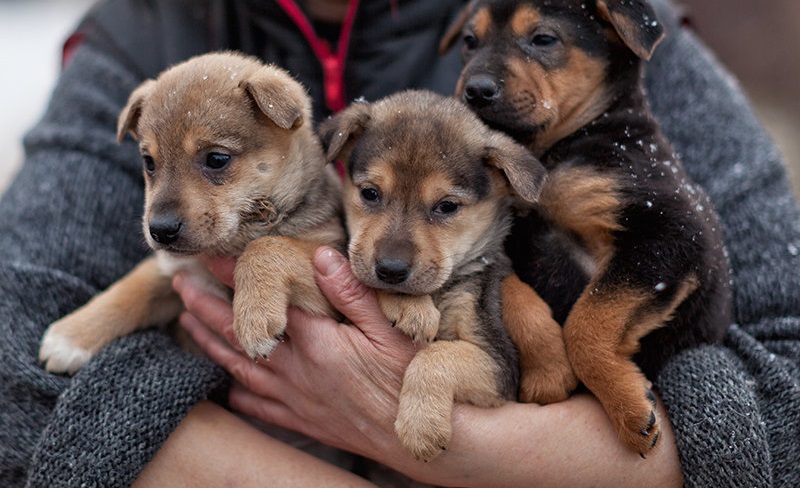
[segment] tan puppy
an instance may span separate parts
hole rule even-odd
[[[422,345],[405,372],[395,427],[401,443],[418,459],[427,461],[437,456],[450,440],[453,401],[488,407],[516,398],[519,376],[517,353],[501,321],[501,281],[511,274],[510,264],[503,251],[503,242],[511,223],[511,204],[515,197],[529,203],[536,201],[545,175],[544,169],[528,151],[503,134],[488,129],[463,103],[428,92],[408,91],[371,104],[357,103],[324,124],[321,129],[329,160],[340,159],[345,165],[344,205],[349,236],[349,255],[355,275],[365,284],[377,289],[381,308],[394,324]]]
[[[171,288],[171,277],[179,270],[188,270],[226,299],[230,293],[204,269],[197,257],[217,255],[240,256],[235,270],[234,329],[242,348],[252,357],[268,356],[285,327],[287,306],[291,303],[313,314],[335,314],[314,283],[310,255],[321,243],[343,248],[344,235],[339,216],[340,187],[323,154],[311,124],[311,102],[303,87],[282,70],[234,53],[216,53],[196,57],[162,73],[157,80],[148,80],[134,91],[119,118],[118,135],[120,142],[129,131],[140,144],[146,187],[143,226],[147,242],[156,252],[114,285],[71,314],[52,324],[45,333],[39,355],[49,371],[73,373],[110,341],[146,327],[172,323],[183,308],[180,299]]]

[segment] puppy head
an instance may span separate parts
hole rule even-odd
[[[465,106],[456,100],[421,91],[406,91],[372,104],[357,103],[327,122],[320,129],[329,160],[340,159],[346,167],[347,177],[344,186],[344,204],[350,241],[349,252],[354,272],[361,281],[372,287],[408,294],[429,294],[440,288],[463,263],[502,249],[502,241],[508,230],[510,201],[514,196],[530,203],[536,201],[545,176],[545,170],[530,152],[507,136],[489,129]]]
[[[449,28],[439,48],[445,52],[460,38],[464,67],[456,89],[456,96],[462,98],[490,125],[512,135],[538,152],[587,123],[608,108],[616,93],[628,93],[638,88],[641,59],[649,59],[664,33],[651,7],[645,0],[600,0],[581,2],[573,0],[473,0]]]
[[[121,141],[128,132],[138,141],[143,162],[146,187],[144,222],[144,233],[151,247],[177,253],[235,253],[246,241],[250,232],[272,223],[301,202],[303,185],[323,172],[324,157],[311,129],[310,101],[303,87],[282,70],[262,64],[255,59],[231,53],[213,53],[193,58],[164,72],[155,80],[146,81],[132,93],[119,118],[118,137]]]

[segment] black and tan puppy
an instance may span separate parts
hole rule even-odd
[[[171,278],[179,269],[188,270],[219,295],[228,298],[228,291],[201,266],[198,257],[220,255],[239,256],[235,271],[234,330],[245,351],[253,358],[268,355],[285,327],[287,305],[291,303],[315,314],[335,314],[316,286],[311,266],[311,252],[322,243],[343,248],[344,232],[339,215],[341,187],[334,173],[330,171],[311,123],[311,102],[303,87],[282,70],[234,53],[214,53],[193,58],[138,86],[119,117],[118,136],[121,141],[129,131],[138,140],[143,161],[145,184],[144,235],[156,254],[142,262],[126,276],[73,313],[52,324],[45,333],[39,356],[50,372],[74,372],[110,341],[142,328],[173,322],[183,308],[179,298],[171,288]]]
[[[467,402],[482,406],[494,406],[516,397],[518,372],[516,351],[505,330],[501,318],[500,284],[512,271],[502,245],[512,222],[511,205],[515,197],[531,203],[537,199],[545,171],[528,151],[504,134],[488,129],[463,103],[428,92],[408,90],[374,103],[356,103],[320,127],[330,160],[338,159],[345,164],[344,205],[349,241],[348,251],[354,273],[364,283],[376,289],[382,309],[395,325],[423,345],[408,367],[404,377],[395,427],[400,440],[417,459],[429,460],[438,455],[450,439],[453,402]]]
[[[517,273],[551,305],[555,317],[564,324],[564,337],[571,364],[580,380],[598,397],[626,445],[643,455],[656,445],[660,431],[650,383],[666,360],[682,349],[720,340],[732,319],[728,265],[721,240],[719,224],[705,194],[689,180],[647,108],[641,82],[643,60],[648,60],[664,33],[649,3],[641,0],[473,0],[441,43],[444,51],[460,37],[465,64],[456,91],[489,126],[504,131],[527,146],[549,171],[536,211],[518,219],[507,247]],[[514,330],[511,335],[519,338],[522,359],[537,352],[525,349],[525,330]]]

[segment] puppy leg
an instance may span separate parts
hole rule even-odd
[[[381,291],[377,291],[377,297],[382,310],[389,320],[399,329],[411,337],[416,342],[432,342],[439,330],[440,313],[434,304],[432,298],[428,295],[415,296],[395,294]]]
[[[484,407],[494,407],[504,403],[504,398],[500,395],[497,380],[499,368],[492,358],[483,350],[474,344],[463,340],[445,341],[435,341],[417,353],[406,370],[400,395],[395,429],[401,442],[417,460],[429,461],[437,456],[449,443],[452,433],[451,417],[454,402],[465,402]]]
[[[281,236],[267,236],[252,241],[239,258],[234,273],[235,290],[233,301],[234,322],[233,327],[238,341],[248,355],[253,358],[267,357],[278,343],[280,335],[284,332],[287,321],[287,307],[293,305],[313,315],[338,317],[338,312],[327,302],[315,282],[312,264],[312,252],[322,243]]]
[[[171,288],[171,276],[162,272],[155,257],[150,257],[142,262],[128,274],[105,291],[95,296],[87,304],[49,326],[44,335],[39,354],[39,360],[43,362],[48,371],[56,373],[73,373],[81,367],[103,347],[114,340],[144,327],[164,325],[177,317],[182,309],[180,298]]]
[[[590,283],[588,290],[593,290],[583,294],[576,303],[565,324],[564,331],[569,358],[578,377],[600,401],[623,442],[643,456],[656,446],[660,433],[659,420],[655,413],[655,396],[651,389],[651,384],[631,359],[639,347],[639,340],[651,331],[664,325],[672,316],[676,308],[697,286],[696,280],[691,277],[678,284],[670,302],[656,301],[654,295],[643,290],[603,287],[596,282]]]
[[[520,381],[519,400],[523,402],[532,402],[546,404],[565,400],[577,386],[578,381],[568,360],[561,327],[552,317],[550,308],[533,289],[518,278],[515,273],[505,279],[502,284],[503,306],[503,321],[520,354]]]

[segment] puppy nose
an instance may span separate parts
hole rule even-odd
[[[491,104],[499,95],[500,91],[500,87],[495,78],[489,75],[477,75],[472,77],[465,83],[464,92],[464,97],[467,103],[475,107],[483,107]]]
[[[166,245],[174,243],[180,236],[183,226],[183,225],[180,219],[174,216],[160,216],[149,219],[149,232],[154,241],[160,244]]]
[[[405,281],[410,274],[410,265],[406,260],[393,258],[386,258],[378,261],[375,268],[376,276],[385,283],[390,284],[399,284]]]

